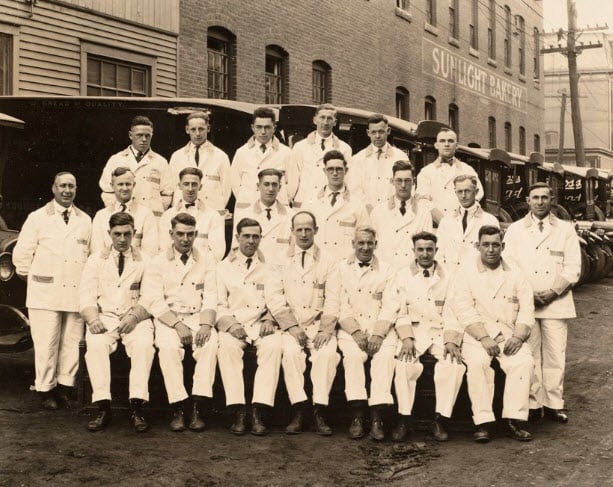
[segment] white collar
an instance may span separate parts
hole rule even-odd
[[[63,214],[64,211],[68,210],[68,215],[72,214],[73,210],[73,206],[72,203],[69,207],[65,207],[61,205],[54,199],[53,202],[55,210],[56,213]]]

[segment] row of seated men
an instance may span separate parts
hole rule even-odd
[[[424,240],[434,242],[429,235],[434,222],[438,223],[439,257],[430,265],[452,278],[461,262],[475,262],[476,254],[469,248],[476,242],[480,227],[495,224],[495,219],[483,211],[476,200],[484,191],[473,170],[453,157],[458,137],[451,130],[438,134],[436,146],[441,158],[422,170],[417,178],[417,196],[413,196],[414,170],[404,154],[398,160],[387,141],[388,123],[378,115],[369,122],[369,135],[374,143],[362,152],[367,162],[359,163],[359,154],[351,158],[333,147],[343,147],[331,132],[335,122],[334,107],[320,107],[313,119],[317,130],[295,145],[286,168],[262,167],[256,159],[246,157],[242,167],[239,158],[242,149],[256,149],[265,157],[279,143],[274,137],[274,113],[268,118],[256,111],[253,124],[254,137],[237,153],[233,165],[244,168],[245,187],[256,193],[250,204],[237,196],[234,247],[225,259],[214,266],[224,254],[223,223],[211,209],[222,211],[210,199],[219,198],[221,179],[203,165],[209,155],[218,153],[205,141],[210,126],[207,117],[189,115],[186,130],[191,142],[174,154],[192,154],[165,193],[161,188],[163,166],[156,173],[149,148],[153,128],[138,119],[130,132],[132,144],[125,152],[112,157],[102,173],[110,178],[110,190],[102,194],[109,206],[96,216],[93,232],[88,217],[73,205],[77,180],[67,172],[56,175],[52,188],[55,200],[28,216],[13,255],[18,274],[28,279],[27,303],[35,346],[36,388],[43,396],[43,405],[52,409],[64,402],[67,392],[73,386],[78,342],[83,332],[81,313],[87,325],[88,353],[90,336],[102,335],[106,343],[106,362],[118,336],[128,337],[145,322],[145,312],[153,315],[169,402],[174,405],[173,428],[182,429],[185,393],[177,369],[183,349],[164,345],[185,345],[193,340],[198,355],[208,346],[214,348],[215,335],[225,351],[218,354],[228,405],[237,404],[233,432],[245,432],[241,352],[248,342],[258,346],[258,362],[276,355],[262,344],[275,341],[283,329],[282,348],[289,343],[304,351],[336,349],[330,343],[338,332],[339,348],[345,357],[352,354],[343,348],[342,330],[366,357],[379,353],[384,341],[395,334],[399,343],[396,362],[412,363],[413,371],[394,365],[397,377],[407,376],[407,393],[400,393],[399,406],[403,404],[395,438],[403,438],[410,415],[417,340],[414,337],[412,313],[406,321],[412,325],[398,328],[399,319],[390,320],[386,332],[363,325],[355,314],[347,321],[340,314],[325,314],[326,285],[317,275],[299,281],[300,272],[289,273],[296,286],[306,285],[311,293],[295,292],[296,305],[282,282],[287,312],[268,303],[266,279],[246,280],[256,269],[287,266],[293,263],[304,269],[326,254],[339,267],[353,253],[353,268],[366,269],[368,278],[376,260],[360,260],[356,242],[369,234],[371,247],[377,241],[377,256],[400,276],[412,276],[411,268],[420,265],[415,252],[414,235],[428,235]],[[563,243],[572,240],[568,228],[549,214],[551,191],[546,187],[535,187],[534,194],[538,201],[528,217],[540,220],[532,252],[521,252],[526,238],[515,237],[513,253],[518,257],[519,266],[533,284],[535,277],[546,280],[534,286],[533,306],[541,313],[556,301],[573,304],[569,289],[575,274],[575,249]],[[81,307],[84,292],[78,287],[86,282],[87,270],[97,258],[116,267],[108,271],[122,277],[129,256],[114,243],[112,227],[107,227],[115,215],[132,218],[134,227],[129,255],[141,255],[143,260],[156,259],[146,268],[162,274],[149,281],[158,286],[173,275],[164,265],[174,265],[181,278],[148,301],[147,272],[144,273],[142,295],[134,281],[127,309],[118,284],[108,312],[115,315],[110,325],[103,322],[105,306],[100,303],[105,286],[98,284],[97,303]],[[563,350],[567,344],[559,340],[551,348],[562,349],[562,364],[556,356],[555,371],[544,377],[534,368],[532,408],[537,411],[544,403],[553,419],[565,421],[562,409]],[[262,383],[267,387],[256,388],[252,402],[252,433],[267,431],[261,419],[260,406],[269,405],[274,393],[279,364],[266,368],[259,364],[255,384]],[[489,340],[506,340],[503,356],[523,356],[518,353],[532,323],[520,323],[521,334],[510,336],[477,326],[476,336],[487,356],[500,356],[501,348]],[[216,303],[205,298],[205,280],[184,281],[190,263],[212,262],[208,275],[216,274]],[[363,435],[363,393],[360,381],[348,380],[357,390],[346,392],[355,409],[353,436]],[[373,313],[372,303],[383,305],[385,287],[396,280],[390,276],[372,292],[371,300],[356,300],[352,308],[367,307],[357,314]],[[139,432],[148,428],[142,412],[145,392],[131,392],[133,425]],[[306,399],[298,390],[290,391],[290,401],[295,405],[289,431],[302,429],[302,405]],[[193,390],[192,429],[202,429],[199,403],[208,396],[208,385]],[[94,400],[100,404],[102,414],[89,426],[95,431],[109,423],[110,409],[106,393],[97,396],[94,383]],[[516,414],[509,405],[507,430],[518,439],[531,437],[515,422],[523,420],[528,407]],[[482,441],[489,439],[486,425],[492,420],[486,406],[482,415],[475,410],[476,438]],[[326,433],[323,395],[313,398],[317,431]],[[444,419],[451,411],[442,406],[434,423],[435,437],[446,438]],[[372,407],[371,436],[381,438],[382,431],[378,407]],[[517,296],[498,281],[495,287],[515,309]],[[440,349],[449,347],[458,366],[459,356],[468,364],[465,354],[458,352],[458,343],[445,340]],[[158,205],[140,221],[133,206]],[[91,381],[99,370],[106,380],[111,378],[106,366],[89,366]],[[515,327],[515,312],[493,320]],[[258,134],[268,133],[271,146],[257,147]],[[291,210],[280,201],[283,188],[297,188],[287,193]],[[558,327],[563,318],[572,317],[568,309],[553,316]],[[531,355],[540,362],[540,335]],[[190,228],[177,231],[178,215]],[[473,324],[456,317],[461,331]],[[298,231],[295,223],[304,219],[308,228]],[[105,239],[83,268],[91,249]],[[272,230],[274,217],[285,222]],[[430,280],[441,272],[421,273]],[[445,300],[428,298],[430,303],[441,304]],[[557,270],[550,273],[544,269],[553,264]],[[162,212],[174,197],[172,209]],[[499,261],[496,269],[509,272]],[[430,289],[428,285],[416,286],[420,291]],[[354,172],[354,182],[344,180]],[[147,183],[157,185],[142,192]],[[207,354],[209,364],[217,354]],[[190,243],[190,252],[179,252]],[[201,313],[201,304],[212,303]],[[549,351],[542,360],[553,360]]]

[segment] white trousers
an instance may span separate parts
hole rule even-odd
[[[279,377],[282,352],[282,340],[280,330],[272,334],[255,339],[253,343],[257,350],[257,369],[255,375],[252,402],[266,405],[273,406]],[[218,361],[226,398],[226,405],[245,404],[245,394],[243,372],[243,358],[246,342],[237,339],[229,333],[220,331],[219,340]]]
[[[312,363],[310,374],[312,386],[312,403],[327,406],[329,402],[329,394],[335,377],[338,364],[341,356],[337,353],[337,340],[334,335],[326,345],[317,350],[314,348],[312,339],[308,337],[307,346],[309,353],[309,359]],[[307,400],[307,396],[304,390],[304,373],[306,369],[306,353],[293,336],[287,332],[282,332],[283,347],[282,364],[285,382],[291,404],[295,404]]]
[[[183,362],[185,351],[176,330],[165,325],[155,319],[155,344],[159,351],[158,355],[168,399],[170,404],[185,400],[188,396],[184,383]],[[212,397],[216,366],[218,343],[218,336],[216,330],[212,328],[209,338],[203,347],[197,347],[192,342],[192,355],[196,363],[193,376],[192,395]],[[190,327],[194,339],[197,331]]]
[[[345,372],[345,392],[347,401],[360,400],[367,400],[370,406],[394,403],[391,391],[391,387],[394,375],[395,365],[395,356],[397,344],[397,335],[393,330],[385,337],[379,350],[371,359],[370,372],[370,396],[367,395],[364,365],[368,358],[368,354],[361,350],[351,335],[343,330],[338,330],[338,345],[343,355],[343,365]]]
[[[79,313],[28,308],[32,339],[34,346],[35,368],[35,387],[37,391],[44,392],[52,390],[58,384],[73,387],[78,369],[79,355],[79,344],[84,332],[83,321]]]
[[[462,351],[462,355],[467,367],[467,377],[468,391],[472,406],[474,424],[477,425],[495,421],[492,405],[494,394],[494,381],[495,373],[491,366],[492,357],[488,355],[482,345],[471,337],[465,336]],[[530,382],[533,366],[533,358],[529,348],[525,343],[515,355],[508,356],[503,353],[499,354],[497,359],[506,376],[503,398],[503,406],[502,417],[508,419],[527,420],[529,411],[529,402]],[[502,353],[505,342],[500,342],[499,347]]]
[[[547,319],[537,319],[535,324],[532,328],[531,334],[527,342],[532,352],[534,360],[534,367],[530,395],[530,408],[536,409],[544,406],[555,409],[560,409],[564,408],[563,392],[567,339],[567,324],[565,320]]]
[[[451,361],[451,357],[444,358],[444,352],[441,339],[431,344],[424,352],[418,352],[418,357],[411,361],[395,360],[396,365],[394,383],[398,404],[398,412],[402,415],[411,415],[415,399],[416,383],[423,371],[423,366],[419,360],[419,356],[428,351],[437,359],[434,369],[434,382],[436,403],[435,412],[447,418],[451,417],[453,410],[466,368],[463,364],[459,364]],[[401,341],[397,347],[399,352],[401,345]]]
[[[111,400],[111,371],[109,355],[117,350],[117,340],[122,339],[127,355],[131,360],[129,379],[129,399],[136,399],[149,400],[149,394],[148,385],[151,367],[155,352],[153,346],[153,324],[150,318],[138,323],[131,333],[120,335],[116,328],[101,334],[92,334],[87,328],[86,333],[87,350],[85,358],[92,387],[92,402],[104,400]],[[105,318],[101,317],[102,323],[106,325]]]

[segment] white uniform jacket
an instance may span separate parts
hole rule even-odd
[[[521,270],[511,267],[503,260],[498,268],[494,270],[484,266],[479,255],[461,265],[449,295],[453,312],[466,335],[477,341],[486,336],[501,342],[514,336],[526,340],[535,321],[533,294],[529,281]]]
[[[167,160],[150,149],[138,163],[130,147],[110,157],[105,166],[99,181],[99,185],[103,192],[101,196],[105,206],[111,205],[116,199],[111,184],[113,171],[119,167],[129,168],[135,175],[135,184],[132,198],[138,203],[150,208],[155,216],[159,217],[169,205],[174,189],[174,184]]]
[[[461,262],[478,255],[475,245],[478,241],[478,233],[480,228],[485,225],[490,225],[499,228],[499,223],[497,218],[489,213],[485,212],[477,202],[474,206],[468,209],[467,226],[465,232],[462,228],[462,220],[465,210],[458,207],[452,212],[444,216],[439,223],[436,234],[438,239],[437,244],[438,249],[437,254],[437,260],[445,265],[450,272],[454,273]]]
[[[236,248],[238,244],[236,240],[236,228],[241,219],[246,218],[250,218],[259,222],[262,227],[262,236],[259,247],[267,262],[280,259],[284,259],[288,251],[291,239],[291,220],[293,213],[291,209],[277,201],[272,205],[271,214],[271,220],[267,219],[265,208],[259,199],[246,208],[235,209],[233,223],[233,241],[232,248]]]
[[[137,203],[133,200],[126,204],[126,208],[125,212],[130,214],[134,218],[135,226],[135,233],[132,242],[132,246],[143,251],[143,252],[152,257],[158,253],[158,220],[149,208]],[[112,242],[109,233],[109,219],[113,214],[121,211],[120,202],[116,201],[112,205],[99,210],[94,217],[92,224],[92,234],[90,248],[92,254],[98,253],[110,247]]]
[[[185,146],[175,151],[172,155],[170,161],[170,169],[174,183],[173,187],[174,191],[173,203],[177,202],[182,196],[179,186],[179,172],[186,167],[197,167],[203,172],[202,187],[199,193],[199,198],[205,202],[209,207],[219,212],[224,211],[231,194],[230,163],[228,156],[224,152],[207,140],[199,149],[200,158],[197,166],[194,158],[195,152],[195,146],[190,142]]]
[[[578,281],[581,270],[581,259],[580,246],[577,235],[571,223],[559,219],[553,215],[549,215],[549,225],[545,226],[544,231],[540,232],[534,223],[530,213],[523,218],[510,225],[504,237],[505,247],[504,256],[512,263],[516,263],[528,277],[531,287],[536,291],[554,290],[560,297],[544,307],[538,307],[535,312],[536,318],[555,319],[575,318],[576,314],[572,293],[569,289]]]
[[[354,254],[339,263],[341,288],[340,299],[340,328],[350,335],[359,330],[385,338],[389,332],[396,316],[397,309],[396,300],[390,298],[389,292],[395,275],[395,269],[389,264],[374,256],[370,266],[361,268]]]
[[[330,332],[334,331],[340,312],[339,303],[340,282],[337,263],[333,256],[314,245],[307,252],[305,259],[305,268],[302,267],[302,250],[294,246],[287,251],[288,257],[284,265],[274,265],[274,271],[270,272],[265,283],[265,294],[267,306],[283,331],[297,324],[305,329],[319,321],[319,330]]]
[[[452,165],[442,163],[440,158],[437,159],[423,168],[417,176],[416,197],[425,199],[431,201],[431,207],[438,209],[444,215],[451,212],[458,206],[458,202],[453,181],[455,177],[467,174],[476,177],[478,185],[477,200],[481,200],[484,195],[484,190],[476,172],[472,167],[465,163],[454,158]]]
[[[398,271],[393,285],[393,292],[398,300],[398,315],[395,328],[400,338],[414,337],[418,345],[426,343],[426,349],[431,345],[431,329],[443,330],[443,343],[452,341],[458,345],[461,344],[463,332],[450,310],[450,305],[447,301],[450,279],[450,275],[444,266],[436,262],[431,276],[427,278],[423,277],[423,269],[413,262],[408,266]],[[426,350],[418,350],[422,353]]]
[[[327,138],[325,151],[321,147],[321,139],[315,130],[304,139],[298,142],[293,146],[291,156],[287,167],[288,195],[290,199],[294,204],[294,208],[299,208],[321,189],[326,185],[326,178],[323,163],[323,157],[326,152],[333,149],[341,151],[345,157],[348,167],[351,168],[351,160],[352,152],[351,147],[333,134]]]
[[[350,169],[347,174],[347,184],[357,198],[365,204],[370,211],[380,203],[385,202],[394,195],[394,187],[392,181],[393,176],[392,169],[394,162],[401,160],[408,160],[407,154],[386,142],[381,152],[372,144],[353,156]]]
[[[200,254],[197,249],[193,248],[186,266],[181,262],[173,248],[169,247],[154,258],[144,271],[140,304],[152,315],[165,325],[172,326],[180,319],[189,327],[194,330],[198,330],[200,324],[214,325],[216,316],[217,302],[215,263],[211,256]],[[194,318],[186,318],[185,315],[192,315]]]
[[[131,257],[127,259],[123,273],[119,277],[117,260],[117,252],[108,247],[99,253],[90,255],[83,272],[79,287],[80,313],[86,322],[91,323],[102,316],[107,318],[104,322],[107,331],[111,331],[117,327],[121,319],[130,312],[137,318],[139,323],[150,315],[138,302],[140,297],[141,283],[145,267],[147,262],[136,248],[131,248]]]
[[[22,228],[13,252],[13,259],[18,275],[27,276],[27,290],[26,307],[55,311],[79,312],[78,287],[82,271],[88,257],[91,232],[91,218],[73,205],[70,210],[69,223],[64,222],[62,214],[56,210],[57,203],[51,202],[29,214]]]
[[[172,218],[178,214],[184,212],[193,216],[196,220],[196,229],[198,233],[194,246],[199,250],[201,254],[211,254],[216,262],[220,262],[225,254],[226,247],[225,234],[225,220],[218,212],[208,207],[202,200],[198,199],[195,206],[186,207],[181,198],[176,203],[163,214],[159,221],[159,247],[160,251],[164,251],[173,244],[170,234]]]
[[[251,340],[257,340],[260,330],[250,326],[262,319],[270,318],[266,305],[264,295],[264,283],[269,272],[263,256],[258,250],[252,258],[252,264],[248,270],[245,265],[246,257],[237,249],[233,249],[217,266],[218,319],[217,324],[218,330],[226,332],[233,324],[240,324],[244,326]]]
[[[406,201],[406,214],[402,216],[399,209],[400,201],[394,196],[374,208],[370,216],[373,226],[377,232],[377,253],[380,258],[398,269],[409,265],[414,259],[412,236],[422,231],[432,232],[433,227],[431,214],[427,206],[420,200],[414,197]]]
[[[230,168],[232,190],[236,200],[235,210],[239,208],[247,208],[260,196],[257,190],[258,174],[261,170],[272,168],[279,170],[284,174],[278,198],[284,204],[288,203],[286,179],[285,175],[288,162],[292,151],[275,137],[267,145],[266,151],[263,153],[255,137],[251,137],[244,145],[237,149]]]
[[[370,224],[370,218],[364,204],[355,198],[347,188],[343,188],[337,198],[335,205],[331,207],[331,192],[325,186],[317,193],[315,198],[306,203],[302,208],[311,211],[316,217],[319,229],[315,237],[317,244],[338,259],[348,258],[352,251],[352,241],[357,227]]]

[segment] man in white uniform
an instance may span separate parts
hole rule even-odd
[[[237,149],[232,162],[230,170],[233,191],[236,200],[235,211],[251,206],[258,197],[258,174],[264,169],[275,169],[281,172],[282,176],[280,189],[278,197],[283,205],[288,203],[285,175],[287,164],[292,151],[275,137],[276,123],[276,116],[274,111],[267,107],[259,107],[254,111],[252,125],[253,136],[244,145]]]
[[[563,388],[567,340],[567,320],[576,317],[575,308],[571,288],[578,281],[581,270],[581,258],[579,241],[572,224],[551,215],[552,189],[546,183],[535,183],[529,190],[527,199],[530,211],[526,216],[509,227],[505,236],[505,257],[519,266],[527,276],[534,291],[534,299],[536,323],[528,341],[534,355],[535,367],[531,388],[530,407],[533,417],[540,417],[543,405],[545,415],[554,421],[566,423],[569,419],[564,409]]]
[[[225,234],[225,220],[218,212],[210,208],[199,196],[202,185],[202,171],[194,167],[186,167],[180,171],[179,176],[181,197],[176,199],[172,206],[163,214],[159,221],[159,233],[160,251],[164,252],[171,246],[171,220],[179,213],[188,213],[196,219],[197,236],[194,245],[201,254],[211,254],[215,261],[219,263],[225,254],[226,247]]]
[[[377,232],[378,242],[378,257],[387,262],[397,269],[408,266],[414,260],[412,236],[422,231],[432,232],[432,218],[428,207],[424,201],[412,196],[412,191],[414,180],[414,169],[409,160],[394,162],[391,173],[395,190],[394,195],[375,207],[370,216],[373,225]]]
[[[153,151],[150,147],[153,135],[153,124],[150,119],[144,116],[135,116],[131,123],[129,134],[131,145],[127,148],[111,156],[105,166],[99,181],[99,185],[102,191],[101,197],[106,207],[112,205],[116,200],[112,184],[112,173],[119,167],[125,167],[131,170],[135,176],[135,185],[133,195],[134,201],[151,209],[154,216],[158,217],[169,207],[173,191],[174,182],[166,159]]]
[[[127,211],[112,214],[106,226],[112,242],[110,246],[90,256],[84,269],[79,288],[80,312],[87,325],[86,332],[87,351],[85,357],[92,388],[92,402],[98,405],[99,415],[87,424],[88,430],[93,432],[105,429],[111,419],[111,371],[109,355],[117,349],[117,341],[121,338],[130,359],[129,394],[131,424],[136,432],[146,432],[149,426],[143,415],[142,407],[149,399],[148,381],[154,356],[153,337],[153,324],[147,311],[138,303],[142,278],[146,262],[139,250],[131,245],[135,231],[133,218]]]
[[[261,225],[255,220],[244,218],[237,225],[238,248],[232,250],[229,254],[217,267],[218,317],[219,342],[218,361],[226,397],[226,403],[234,411],[234,421],[230,429],[233,434],[242,435],[246,430],[245,392],[243,374],[243,361],[244,349],[251,344],[257,348],[257,368],[254,379],[251,414],[251,433],[258,436],[267,434],[268,430],[262,418],[263,408],[273,406],[277,387],[281,362],[282,348],[281,334],[267,309],[264,294],[264,284],[269,272],[258,246],[261,239]]]
[[[187,116],[185,130],[190,139],[187,145],[175,151],[172,155],[170,161],[170,169],[174,184],[174,191],[173,204],[181,197],[181,191],[178,185],[180,171],[187,167],[196,167],[203,172],[202,187],[198,196],[208,206],[221,214],[225,213],[225,209],[231,194],[230,162],[228,156],[220,149],[207,140],[210,129],[210,114],[202,112],[194,112]]]
[[[316,130],[312,132],[304,139],[298,142],[293,146],[291,156],[287,167],[288,195],[293,208],[300,208],[327,183],[324,174],[323,157],[326,152],[332,149],[342,151],[345,161],[350,162],[352,154],[351,147],[331,132],[337,123],[336,114],[336,108],[330,104],[324,104],[317,107],[313,120]]]
[[[66,405],[78,368],[79,343],[83,335],[83,322],[79,313],[78,285],[87,258],[91,233],[91,218],[73,205],[77,187],[75,176],[63,171],[55,176],[52,188],[54,199],[41,208],[29,214],[22,228],[13,252],[13,261],[18,275],[23,279],[27,279],[27,293],[26,300],[34,348],[35,372],[35,389],[41,394],[43,408],[54,410],[61,405]]]
[[[299,211],[292,220],[292,232],[296,243],[288,251],[289,256],[285,264],[274,267],[265,284],[265,295],[268,308],[282,329],[283,347],[282,365],[287,389],[292,408],[292,418],[286,429],[287,434],[299,434],[302,430],[307,397],[304,387],[304,374],[306,367],[307,351],[312,365],[310,376],[313,391],[312,400],[314,407],[314,423],[316,432],[321,435],[331,435],[332,431],[326,422],[324,412],[329,402],[329,395],[340,358],[337,349],[335,329],[339,313],[339,280],[338,269],[334,257],[313,243],[318,229],[315,216],[307,211]]]
[[[364,436],[364,420],[367,398],[371,416],[370,437],[377,441],[382,441],[384,437],[382,410],[385,406],[393,404],[391,389],[395,365],[394,357],[397,344],[397,336],[391,326],[396,316],[396,299],[390,299],[388,290],[395,272],[391,266],[375,257],[377,242],[375,229],[368,226],[358,226],[352,242],[354,253],[339,264],[341,285],[340,328],[338,335],[339,348],[343,355],[343,364],[345,372],[345,392],[348,403],[352,411],[352,421],[348,432],[352,439],[358,439]],[[370,358],[370,395],[366,391],[365,364]],[[384,310],[385,303],[391,303],[392,307]]]
[[[455,158],[458,143],[457,136],[453,130],[444,128],[437,135],[437,140],[434,145],[440,155],[437,159],[423,168],[417,176],[416,196],[429,201],[434,223],[438,224],[444,215],[453,211],[457,206],[457,198],[455,194],[453,181],[456,176],[467,174],[477,178],[477,199],[481,200],[484,194],[483,187],[474,169],[467,164]]]
[[[115,199],[113,203],[97,212],[92,223],[92,233],[90,250],[93,255],[111,247],[111,239],[108,226],[111,215],[118,212],[126,212],[134,218],[134,234],[131,245],[135,248],[141,250],[152,258],[158,251],[158,220],[149,208],[136,202],[132,197],[135,183],[134,173],[130,169],[123,167],[118,167],[113,171],[111,185],[114,191]]]
[[[518,441],[530,441],[533,435],[524,429],[523,423],[528,419],[528,409],[531,373],[533,369],[533,360],[530,348],[525,344],[534,323],[534,307],[532,289],[524,273],[519,269],[509,267],[501,257],[503,246],[500,228],[485,225],[479,232],[479,256],[464,263],[460,268],[450,296],[454,313],[464,331],[464,340],[462,346],[462,357],[467,367],[467,380],[476,430],[474,436],[475,442],[484,443],[490,440],[490,425],[495,419],[492,408],[494,393],[494,371],[491,366],[491,360],[497,359],[506,376],[503,398],[502,419],[507,435]]]
[[[186,213],[179,213],[171,220],[173,244],[155,257],[144,273],[141,302],[154,318],[155,330],[155,344],[159,351],[159,360],[169,403],[172,409],[171,430],[177,432],[185,430],[184,407],[188,395],[184,385],[183,362],[186,347],[190,347],[195,364],[191,394],[192,401],[191,416],[188,428],[193,431],[201,431],[206,427],[203,418],[205,409],[213,395],[213,386],[215,375],[218,340],[215,328],[216,308],[216,290],[215,261],[210,254],[202,254],[193,246],[198,233],[195,218]]]

